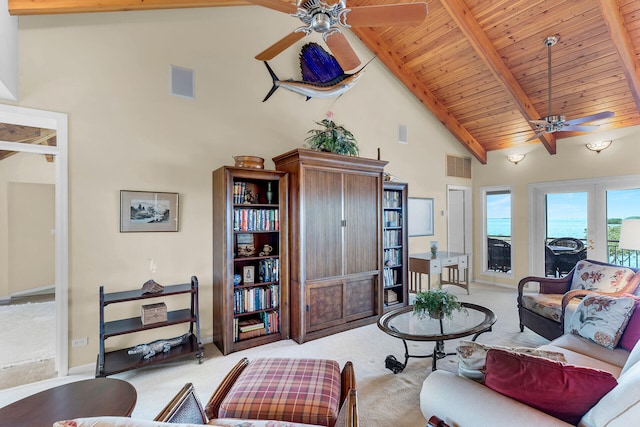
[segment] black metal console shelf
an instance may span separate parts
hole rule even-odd
[[[204,354],[200,336],[198,297],[198,279],[193,275],[190,283],[166,286],[161,292],[143,294],[141,290],[137,290],[109,293],[104,293],[104,287],[100,285],[100,351],[97,362],[96,371],[96,377],[103,377],[117,373],[165,362],[195,354],[200,364]],[[141,354],[128,355],[129,348],[105,352],[105,340],[110,337],[159,328],[188,322],[191,335],[187,342],[177,347],[172,347],[169,352],[156,354],[147,360]],[[167,321],[144,325],[140,317],[121,319],[105,322],[104,308],[110,304],[131,302],[154,298],[168,297],[182,294],[191,294],[190,301],[190,308],[167,312]]]

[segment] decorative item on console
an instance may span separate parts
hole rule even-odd
[[[165,352],[163,353],[169,352],[171,348],[181,345],[187,342],[192,334],[190,332],[174,338],[157,340],[146,344],[139,344],[128,350],[128,354],[131,355],[142,354],[144,359],[149,359],[158,353]]]

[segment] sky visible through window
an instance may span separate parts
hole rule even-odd
[[[573,193],[562,193],[548,194],[546,199],[547,203],[547,237],[567,237],[586,238],[587,216],[587,192],[575,192]],[[511,236],[511,194],[500,192],[487,194],[486,200],[487,212],[487,234],[497,236]],[[640,188],[616,190],[607,190],[607,221],[618,219],[625,219],[635,217],[640,219]]]

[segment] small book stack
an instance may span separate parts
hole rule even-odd
[[[240,340],[265,335],[266,331],[264,322],[259,319],[253,318],[248,319],[238,320],[238,336]]]

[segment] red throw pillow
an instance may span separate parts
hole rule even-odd
[[[621,347],[629,351],[631,351],[640,339],[640,310],[638,307],[639,303],[636,301],[636,306],[632,315],[628,323],[618,344]]]
[[[485,385],[496,391],[571,424],[576,425],[585,413],[607,393],[617,385],[617,381],[609,372],[566,364],[538,357],[515,353],[499,349],[492,349],[487,352]]]

